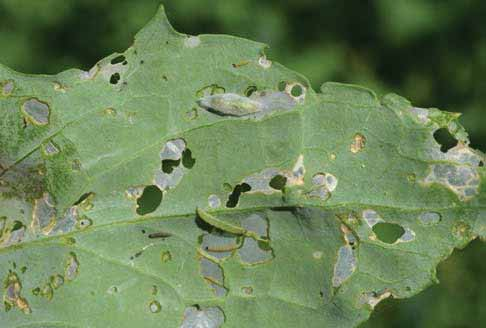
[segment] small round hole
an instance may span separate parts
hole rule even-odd
[[[276,175],[270,180],[269,185],[272,188],[278,190],[283,190],[287,181],[287,178],[281,175]]]
[[[300,85],[297,84],[292,87],[291,92],[290,92],[293,97],[298,97],[302,95],[303,93],[303,89],[301,85]]]
[[[256,90],[257,92],[257,87],[255,86],[249,86],[245,91],[245,96],[250,97]]]

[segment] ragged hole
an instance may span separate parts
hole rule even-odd
[[[192,154],[191,150],[186,148],[182,153],[182,164],[185,168],[190,169],[193,167],[196,161],[192,156]]]
[[[227,203],[226,202],[226,207],[231,208],[232,208],[236,207],[239,201],[239,199],[242,193],[250,191],[251,189],[250,185],[246,183],[241,183],[243,184],[236,185],[232,193],[229,195]]]
[[[287,84],[287,82],[285,81],[280,81],[278,84],[278,90],[283,92],[284,91],[285,91]]]
[[[277,190],[283,190],[286,184],[287,180],[288,179],[284,176],[280,175],[276,175],[270,180],[269,185],[270,187]]]
[[[385,243],[392,244],[398,240],[405,232],[404,228],[397,224],[380,222],[374,225],[372,229],[374,233],[375,233],[379,240]]]
[[[153,212],[157,209],[160,204],[162,200],[162,192],[157,186],[152,185],[145,187],[141,197],[137,201],[137,208],[136,212],[140,215],[144,215]]]
[[[434,139],[439,143],[441,147],[441,151],[445,153],[450,149],[456,146],[458,142],[451,134],[447,128],[442,128],[437,130],[436,130],[433,135]]]
[[[111,75],[110,79],[110,83],[113,84],[117,84],[119,82],[120,78],[121,78],[119,73],[115,73]]]
[[[180,158],[179,160],[165,159],[167,160],[162,160],[162,166],[161,168],[163,172],[168,174],[172,173],[175,167],[179,166],[180,162]]]
[[[118,63],[123,63],[125,66],[126,60],[126,59],[124,55],[120,55],[112,59],[110,63],[113,65],[120,64]]]

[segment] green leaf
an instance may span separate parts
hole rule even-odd
[[[455,114],[413,107],[408,101],[394,94],[379,98],[367,88],[326,82],[317,94],[304,77],[266,59],[263,44],[224,35],[187,36],[172,30],[162,9],[136,37],[133,45],[124,54],[114,54],[100,61],[88,73],[73,69],[54,76],[27,76],[0,66],[0,272],[3,282],[0,327],[33,327],[244,327],[352,327],[367,319],[376,304],[389,297],[406,299],[436,281],[436,266],[457,247],[463,247],[476,237],[486,237],[486,205],[484,155],[468,147],[467,135]],[[459,143],[444,153],[434,138],[435,131],[446,128]]]

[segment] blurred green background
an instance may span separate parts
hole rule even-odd
[[[285,1],[241,0],[165,0],[164,4],[172,24],[178,31],[190,34],[213,33],[231,34],[267,43],[272,46],[267,53],[270,58],[306,75],[316,89],[325,81],[336,81],[366,85],[381,94],[392,91],[401,94],[420,107],[437,107],[448,111],[463,112],[462,122],[470,133],[472,145],[486,152],[486,0],[378,0],[374,1],[324,0],[289,0]],[[116,51],[122,51],[131,45],[135,33],[152,17],[161,0],[0,0],[0,62],[18,71],[29,73],[54,73],[73,67],[88,69],[101,58]],[[463,251],[455,251],[450,259],[440,265],[438,276],[442,282],[409,300],[388,300],[380,304],[365,327],[482,327],[486,323],[486,245],[476,240]]]

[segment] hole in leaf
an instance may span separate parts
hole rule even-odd
[[[112,59],[110,63],[113,65],[125,62],[126,60],[125,56],[124,55],[120,55]]]
[[[278,90],[280,91],[284,91],[286,87],[287,83],[286,81],[280,81],[278,84]]]
[[[405,232],[405,231],[401,225],[390,223],[385,223],[381,222],[374,225],[372,229],[375,234],[376,234],[379,240],[385,243],[391,244],[398,240]]]
[[[297,84],[292,87],[291,92],[290,92],[293,97],[298,97],[302,95],[303,94],[303,90],[301,86]]]
[[[113,84],[117,84],[119,82],[120,78],[120,74],[119,73],[115,73],[111,75],[110,79],[110,83]]]
[[[257,92],[257,87],[255,86],[249,86],[245,91],[245,96],[250,97],[256,90]]]
[[[478,166],[480,167],[484,167],[484,161],[480,161]]]
[[[162,160],[162,168],[161,168],[163,172],[168,174],[172,173],[175,167],[179,166],[180,162],[180,160],[174,160],[169,159],[165,160]]]
[[[228,200],[226,204],[226,207],[230,208],[234,208],[238,204],[239,200],[240,197],[243,192],[247,192],[251,190],[251,186],[246,183],[241,183],[243,184],[236,185],[232,193],[229,195]]]
[[[269,185],[272,188],[278,190],[283,190],[287,181],[287,178],[281,175],[276,175],[270,180]]]
[[[435,139],[441,146],[441,151],[445,153],[446,152],[450,149],[456,146],[458,142],[445,127],[440,129],[436,130],[433,135]]]
[[[182,154],[182,164],[185,168],[190,169],[193,167],[196,161],[192,156],[192,152],[188,149],[185,149]]]
[[[22,229],[24,226],[22,222],[18,221],[14,221],[11,227],[10,231],[12,232]]]
[[[162,200],[162,192],[157,186],[151,185],[145,188],[141,196],[137,201],[137,214],[144,215],[153,212],[157,209],[160,204]]]

